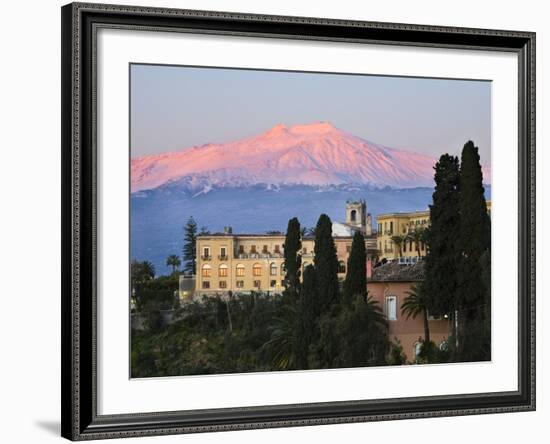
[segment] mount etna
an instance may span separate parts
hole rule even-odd
[[[260,135],[225,144],[208,144],[156,155],[131,159],[131,259],[152,261],[158,273],[168,272],[164,259],[171,254],[181,255],[184,224],[192,215],[200,226],[205,226],[212,232],[221,231],[224,226],[232,226],[235,233],[260,233],[268,231],[284,231],[289,218],[298,217],[303,226],[312,227],[321,213],[326,213],[335,221],[343,220],[346,199],[365,199],[372,216],[385,212],[409,211],[425,209],[430,203],[433,190],[433,168],[437,159],[417,153],[394,149],[370,142],[340,129],[327,122],[318,122],[313,124],[289,126],[278,125]],[[485,183],[490,183],[490,169],[484,168]]]

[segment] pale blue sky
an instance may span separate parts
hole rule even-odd
[[[279,123],[290,125],[324,121],[332,122],[335,126],[376,143],[438,157],[443,153],[459,154],[464,143],[471,138],[479,147],[482,163],[490,165],[491,122],[491,83],[487,81],[453,80],[336,74],[329,74],[151,65],[135,65],[131,65],[131,156],[136,157],[181,149],[207,143],[224,143],[261,133]]]

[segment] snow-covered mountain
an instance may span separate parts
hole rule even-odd
[[[131,166],[132,192],[153,189],[166,184],[175,185],[179,183],[187,188],[207,190],[211,187],[238,187],[258,184],[279,185],[313,185],[317,186],[347,184],[368,185],[378,187],[410,188],[414,187],[433,186],[433,169],[436,159],[420,154],[386,147],[368,141],[335,127],[326,121],[311,124],[290,126],[277,125],[263,134],[227,144],[208,144],[163,154],[132,159]]]

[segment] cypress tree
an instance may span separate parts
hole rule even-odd
[[[422,289],[426,297],[426,306],[431,315],[453,314],[457,306],[458,288],[458,265],[460,258],[460,252],[457,245],[459,229],[458,190],[458,179],[459,171],[458,158],[445,153],[435,165],[435,187],[433,195],[433,202],[430,206],[430,227],[426,235],[428,250],[424,264],[425,278]]]
[[[459,283],[460,287],[459,311],[462,336],[459,340],[459,352],[461,360],[474,360],[491,359],[482,350],[488,347],[482,347],[484,341],[490,340],[490,328],[486,328],[485,335],[483,324],[489,320],[490,290],[487,285],[488,280],[484,275],[490,272],[490,258],[488,268],[485,260],[490,254],[490,220],[487,210],[484,192],[482,171],[478,149],[471,140],[464,145],[462,152],[459,182],[459,206],[460,220],[459,245],[462,255],[460,263]]]
[[[309,348],[313,340],[316,321],[314,310],[317,297],[317,290],[316,275],[314,267],[310,264],[304,269],[303,280],[300,296],[297,321],[298,322],[296,338],[297,338],[296,357],[297,369],[308,369],[308,360]]]
[[[353,238],[351,249],[347,264],[347,271],[346,278],[344,282],[344,297],[347,302],[351,302],[354,296],[357,295],[365,296],[367,290],[366,273],[366,252],[364,236],[358,231],[356,231]]]
[[[301,255],[299,254],[301,247],[301,237],[300,224],[298,218],[291,218],[288,223],[284,246],[285,281],[285,296],[290,297],[294,300],[298,297],[300,290],[300,281]]]
[[[183,255],[183,259],[185,263],[184,267],[184,271],[188,272],[196,276],[196,252],[197,230],[197,225],[193,217],[191,216],[184,227],[184,238]]]
[[[332,304],[338,300],[339,288],[337,272],[338,272],[338,262],[335,244],[332,235],[332,223],[330,219],[326,214],[322,214],[319,219],[315,229],[314,263],[316,275],[318,293],[317,312],[319,314],[328,310]]]

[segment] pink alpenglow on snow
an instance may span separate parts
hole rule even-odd
[[[235,186],[259,184],[287,185],[298,184],[322,186],[327,185],[356,184],[402,188],[433,186],[433,167],[437,159],[417,153],[395,149],[376,144],[339,129],[327,122],[317,122],[312,124],[288,126],[280,124],[260,135],[225,144],[209,144],[157,155],[131,159],[131,186],[132,192],[156,188],[167,183],[186,178],[191,184],[194,180],[214,186]],[[484,183],[490,183],[490,169],[484,168]]]

